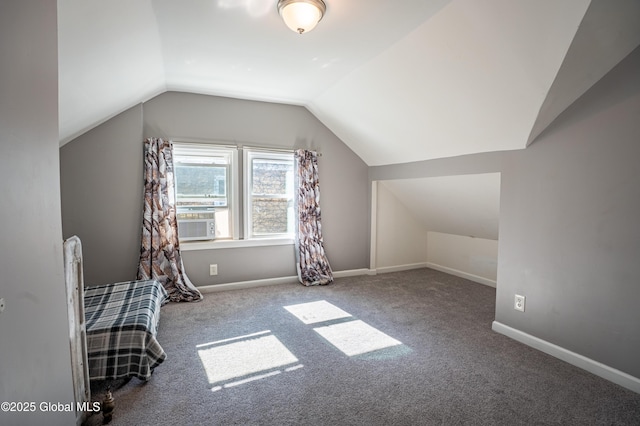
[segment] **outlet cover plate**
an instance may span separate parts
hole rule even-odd
[[[210,264],[210,276],[213,276],[218,274],[218,268],[217,264]]]
[[[515,294],[515,298],[514,305],[514,309],[523,312],[525,311],[525,296]]]

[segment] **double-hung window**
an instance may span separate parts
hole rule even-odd
[[[174,163],[177,218],[178,224],[178,234],[181,240],[232,239],[237,236],[237,231],[235,226],[237,213],[237,181],[236,177],[237,169],[237,149],[232,147],[174,143]]]
[[[245,213],[245,231],[248,238],[287,237],[292,237],[294,230],[294,215],[293,196],[294,192],[293,163],[293,153],[275,152],[263,150],[244,149]]]
[[[292,152],[250,148],[241,148],[210,144],[198,144],[174,142],[174,163],[177,209],[178,233],[181,241],[232,240],[250,240],[293,237],[294,222],[293,201],[294,190],[293,167],[294,161]]]

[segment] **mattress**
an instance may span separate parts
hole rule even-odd
[[[89,377],[93,380],[136,377],[142,380],[149,380],[154,369],[166,359],[166,354],[156,338],[159,323],[160,309],[167,299],[167,292],[159,282],[154,280],[132,281],[85,288],[84,297]]]

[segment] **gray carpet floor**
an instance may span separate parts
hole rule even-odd
[[[203,302],[165,305],[162,310],[158,338],[168,355],[147,383],[134,378],[128,382],[92,382],[93,399],[100,401],[107,385],[114,387],[116,407],[111,425],[540,425],[640,425],[640,395],[491,331],[495,308],[495,289],[427,268],[394,273],[337,279],[329,286],[307,288],[296,283],[207,294]],[[329,307],[321,312],[308,311],[301,319],[284,307]],[[101,414],[88,418],[86,425],[101,424]]]

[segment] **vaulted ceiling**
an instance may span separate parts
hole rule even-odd
[[[171,90],[304,105],[369,165],[381,165],[483,152],[525,148],[568,106],[640,44],[640,2],[636,0],[522,0],[402,0],[325,0],[328,12],[314,31],[301,35],[291,31],[280,21],[275,0],[58,0],[60,140],[61,145],[132,106]]]

